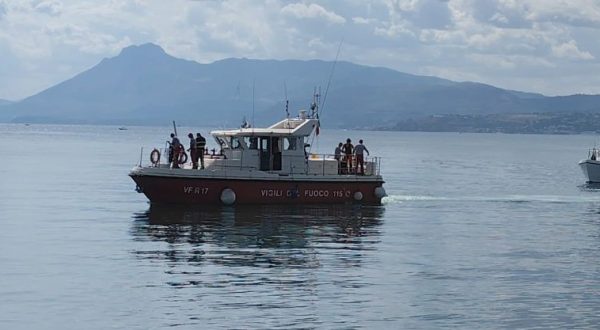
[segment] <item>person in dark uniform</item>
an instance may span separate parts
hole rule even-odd
[[[170,133],[171,141],[167,141],[168,145],[169,143],[168,152],[168,161],[170,165],[172,163],[173,155],[173,150],[172,141],[175,136],[174,133]]]
[[[341,158],[343,143],[340,142],[334,151],[334,157],[337,162],[338,172],[338,174],[341,174],[342,167],[341,164]]]
[[[172,141],[170,142],[169,155],[169,159],[172,164],[172,168],[179,168],[179,157],[182,147],[182,146],[179,140],[175,135],[176,134],[172,133],[171,134]]]
[[[342,148],[342,150],[345,155],[344,160],[346,164],[346,169],[348,174],[352,173],[352,165],[353,159],[352,154],[353,156],[354,147],[351,142],[351,139],[348,138]]]
[[[198,159],[196,141],[193,134],[189,132],[188,137],[189,139],[190,137],[190,143],[188,151],[190,152],[190,156],[192,161],[192,169],[197,169],[198,167]]]
[[[199,133],[197,133],[196,140],[195,139],[196,151],[196,167],[198,163],[198,159],[200,160],[201,168],[202,169],[204,169],[204,156],[206,143],[206,139]]]

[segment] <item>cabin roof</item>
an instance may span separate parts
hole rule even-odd
[[[291,129],[282,129],[260,128],[242,128],[234,130],[218,130],[209,132],[211,135],[220,136],[260,136],[283,136],[296,135],[291,133],[294,131]]]
[[[214,136],[307,136],[311,134],[318,122],[316,119],[310,118],[287,118],[267,128],[242,128],[230,130],[219,130],[211,131],[210,134]]]

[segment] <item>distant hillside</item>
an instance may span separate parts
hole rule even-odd
[[[12,104],[13,102],[7,100],[1,99],[0,100],[0,122],[4,122],[9,121],[14,118],[14,116],[10,110],[8,109],[8,105]]]
[[[117,57],[105,59],[90,69],[70,79],[14,104],[5,105],[0,113],[0,120],[20,122],[141,124],[159,124],[175,120],[195,125],[228,126],[239,124],[244,116],[257,124],[269,123],[284,116],[285,86],[292,116],[301,108],[309,108],[314,86],[321,86],[323,95],[333,62],[320,61],[227,59],[208,64],[202,64],[173,57],[154,44],[126,47]],[[456,82],[433,77],[411,75],[384,68],[362,66],[346,62],[337,63],[322,115],[323,126],[352,128],[391,127],[396,123],[415,118],[422,118],[436,114],[469,114],[482,115],[500,113],[557,112],[600,112],[600,96],[577,95],[560,97],[547,97],[537,94],[506,90],[483,84],[468,82]]]
[[[555,112],[553,113],[528,113],[514,114],[458,115],[435,115],[401,121],[390,127],[380,128],[385,130],[447,132],[504,133],[524,133],[547,134],[575,134],[584,132],[591,133],[600,133],[600,113],[580,113],[576,112],[562,113]]]

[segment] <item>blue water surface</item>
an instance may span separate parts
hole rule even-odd
[[[383,156],[382,171],[388,196],[381,207],[340,206],[174,207],[151,207],[126,174],[140,160],[140,147],[145,146],[146,154],[153,147],[163,147],[170,127],[130,127],[123,131],[111,126],[2,125],[0,183],[0,329],[160,329],[261,328],[388,329],[597,328],[600,320],[600,190],[586,186],[577,163],[598,140],[595,136],[524,135],[345,131],[323,129],[312,151],[331,153],[339,140],[363,138],[371,154]],[[179,127],[179,131],[208,133],[205,129]]]

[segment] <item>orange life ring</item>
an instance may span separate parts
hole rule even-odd
[[[160,159],[160,152],[159,150],[155,148],[151,153],[150,156],[150,160],[152,164],[156,165],[159,163]]]

